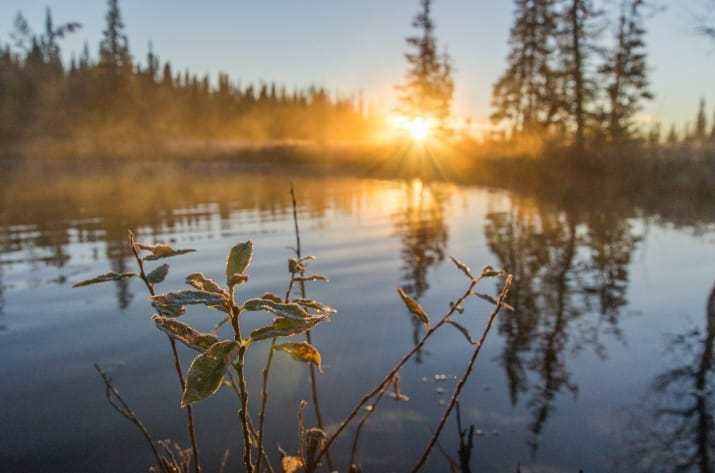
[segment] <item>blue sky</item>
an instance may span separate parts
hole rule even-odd
[[[363,89],[367,98],[380,105],[389,104],[394,94],[393,87],[404,74],[404,38],[410,31],[410,22],[417,9],[416,0],[120,0],[133,54],[143,60],[150,39],[162,60],[170,60],[175,67],[213,75],[222,69],[245,82],[272,80],[290,85],[320,84],[345,93]],[[692,119],[700,96],[707,97],[710,117],[715,104],[715,46],[692,33],[692,13],[702,0],[659,0],[666,9],[650,20],[648,38],[652,85],[657,98],[645,108],[645,116],[680,124]],[[434,11],[438,37],[455,59],[457,89],[455,110],[461,115],[484,121],[488,118],[491,87],[504,67],[513,3],[508,0],[436,0]],[[0,0],[0,38],[7,42],[15,13],[22,10],[36,30],[42,29],[45,5],[51,7],[56,21],[77,20],[85,27],[65,42],[65,51],[80,51],[83,41],[89,41],[94,55],[103,28],[106,5],[105,0]],[[603,0],[616,6],[617,0]]]

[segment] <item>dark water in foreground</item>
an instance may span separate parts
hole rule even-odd
[[[226,251],[239,240],[254,239],[257,250],[244,296],[285,291],[287,248],[294,243],[287,181],[292,180],[297,188],[304,252],[319,256],[314,269],[331,277],[331,284],[311,287],[310,295],[339,309],[334,321],[315,330],[312,339],[322,352],[326,372],[318,377],[321,408],[327,424],[336,424],[364,392],[410,347],[419,332],[394,290],[405,287],[436,319],[465,288],[465,279],[446,258],[452,254],[478,268],[486,264],[507,268],[516,278],[510,301],[517,311],[500,316],[461,400],[463,421],[477,429],[471,467],[478,472],[522,472],[713,471],[715,300],[707,307],[715,281],[715,208],[711,220],[640,211],[625,204],[578,202],[562,207],[497,191],[418,181],[321,178],[224,169],[212,172],[169,170],[157,167],[130,170],[8,171],[0,179],[0,470],[12,472],[146,472],[151,456],[134,427],[108,407],[92,363],[102,364],[156,438],[172,438],[187,444],[174,373],[165,337],[153,327],[143,287],[135,281],[71,290],[72,283],[107,270],[133,270],[125,242],[126,228],[134,228],[144,241],[170,241],[198,252],[167,261],[173,266],[163,289],[179,289],[185,275],[196,270],[220,280]],[[410,466],[430,435],[471,350],[460,333],[447,327],[402,371],[401,384],[410,402],[385,401],[366,426],[358,460],[368,472],[404,471]],[[272,371],[268,446],[295,449],[297,402],[310,399],[307,368],[279,355]],[[201,450],[208,471],[215,471],[225,448],[231,448],[228,471],[240,471],[240,437],[236,401],[227,389],[196,407]],[[478,334],[489,308],[472,301],[459,321]],[[216,313],[190,308],[185,320],[206,330],[218,321]],[[439,443],[454,458],[460,441],[452,419]],[[256,385],[266,352],[264,347],[249,354],[249,379]],[[444,455],[435,450],[427,471],[450,471]],[[346,435],[334,454],[342,470],[352,435]],[[252,328],[271,319],[255,313],[245,322]],[[181,350],[185,367],[194,354]],[[252,392],[252,407],[257,407],[258,392]],[[481,289],[494,294],[493,281]]]

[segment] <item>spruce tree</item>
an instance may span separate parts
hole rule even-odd
[[[548,127],[553,121],[559,108],[557,91],[557,79],[553,64],[557,26],[553,0],[515,0],[515,20],[510,32],[508,63],[507,68],[494,86],[492,103],[495,110],[491,117],[495,123],[508,122],[513,131],[539,131]]]
[[[646,5],[644,0],[623,0],[621,4],[621,11],[619,16],[614,47],[605,54],[605,63],[598,69],[606,85],[606,91],[608,106],[605,116],[606,127],[611,141],[621,141],[630,137],[633,131],[635,115],[642,109],[642,100],[652,100],[653,96],[649,89],[648,73],[646,61],[644,17],[643,10]]]
[[[679,140],[677,131],[676,126],[672,124],[666,140],[668,144],[672,145],[677,144]]]
[[[117,0],[108,0],[108,10],[105,17],[106,21],[106,25],[100,45],[99,54],[99,65],[112,76],[118,76],[124,73],[130,72],[132,68],[132,62],[129,50],[128,41],[127,37],[124,31],[125,26],[122,20],[121,14]]]
[[[442,128],[449,116],[454,89],[451,60],[446,52],[439,54],[434,30],[435,26],[432,17],[432,0],[420,0],[421,11],[413,20],[412,26],[418,30],[418,34],[408,37],[406,41],[410,51],[405,54],[408,66],[405,84],[398,87],[401,94],[399,98],[399,111],[409,117],[427,116],[437,120]]]
[[[561,0],[561,11],[559,17],[559,49],[561,73],[564,79],[563,90],[565,111],[570,119],[574,132],[575,145],[582,147],[585,141],[587,131],[595,115],[594,105],[598,95],[598,86],[591,73],[594,54],[598,51],[597,42],[600,35],[600,29],[596,22],[603,13],[595,8],[594,0]]]

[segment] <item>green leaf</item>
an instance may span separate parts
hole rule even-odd
[[[293,302],[299,305],[311,313],[311,315],[318,316],[324,316],[333,314],[337,312],[336,309],[323,304],[317,301],[309,299],[294,299]]]
[[[257,341],[266,339],[296,335],[310,330],[319,323],[327,319],[324,317],[313,317],[299,320],[284,318],[275,318],[271,326],[260,328],[252,332],[250,337],[253,341]]]
[[[299,343],[290,343],[278,344],[274,346],[274,350],[282,351],[287,353],[296,360],[316,365],[321,370],[321,356],[318,350],[312,345],[306,342],[301,342]]]
[[[281,297],[276,295],[272,293],[264,293],[261,297],[261,299],[264,299],[279,303],[281,303],[284,301]]]
[[[215,393],[221,387],[225,373],[229,365],[236,357],[239,346],[239,342],[226,340],[217,342],[214,344],[205,352],[196,357],[192,362],[187,374],[185,389],[181,401],[181,406],[184,407],[207,398]]]
[[[95,284],[125,279],[138,276],[136,273],[130,272],[121,273],[115,272],[109,272],[97,276],[93,278],[76,283],[71,287],[77,288]]]
[[[304,319],[312,316],[299,305],[292,302],[288,303],[280,302],[270,299],[256,298],[245,301],[242,307],[243,310],[252,311],[267,311],[283,317],[295,319]]]
[[[152,284],[157,284],[163,282],[167,275],[169,271],[169,264],[164,264],[151,271],[147,276],[147,280]]]
[[[192,349],[202,352],[207,350],[218,341],[217,337],[210,334],[200,332],[181,322],[165,317],[154,315],[152,319],[160,330]]]
[[[184,290],[182,291],[174,292],[150,297],[153,306],[164,316],[175,318],[185,313],[185,305],[192,305],[201,304],[220,311],[227,312],[228,310],[226,305],[227,301],[224,295],[198,290]]]
[[[193,273],[187,276],[185,282],[190,285],[199,290],[218,294],[225,295],[226,291],[215,281],[212,279],[208,278],[198,271],[197,273]]]
[[[151,261],[163,258],[181,255],[193,252],[197,250],[191,249],[183,249],[179,250],[175,249],[169,245],[160,243],[152,245],[147,245],[139,243],[136,243],[136,247],[142,250],[151,252],[152,254],[143,258],[146,261]]]
[[[409,311],[417,318],[423,323],[427,326],[429,326],[429,317],[420,304],[406,293],[402,288],[398,288],[398,293],[402,299],[406,306]]]
[[[249,241],[239,243],[232,248],[228,254],[226,268],[226,280],[228,284],[235,274],[245,274],[247,269],[251,262],[253,254],[253,242],[249,240]]]

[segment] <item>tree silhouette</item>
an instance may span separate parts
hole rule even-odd
[[[108,10],[105,18],[106,24],[100,44],[99,53],[99,65],[111,75],[115,77],[130,70],[132,66],[132,62],[129,50],[128,39],[124,32],[125,25],[122,20],[121,14],[117,0],[108,0]]]
[[[418,32],[415,36],[411,36],[405,39],[410,50],[405,55],[408,65],[408,69],[405,84],[398,87],[400,92],[399,103],[399,111],[409,117],[427,116],[438,121],[442,127],[449,116],[454,89],[451,60],[447,52],[439,53],[434,30],[435,26],[432,17],[432,0],[420,0],[421,10],[416,16],[412,24]]]
[[[608,107],[605,118],[608,134],[610,139],[617,142],[629,138],[632,134],[634,125],[634,117],[642,108],[642,100],[654,98],[649,89],[644,38],[645,34],[643,9],[646,5],[644,0],[624,0],[621,4],[621,10],[618,20],[615,45],[606,55],[605,62],[599,69],[606,83],[606,91],[608,98]]]
[[[514,132],[540,132],[546,130],[554,121],[561,106],[560,99],[556,93],[558,78],[553,66],[556,47],[557,17],[554,0],[515,0],[515,17],[509,40],[510,50],[507,60],[507,68],[494,86],[492,103],[495,110],[491,117],[495,123],[508,122]]]
[[[705,98],[701,98],[699,105],[699,109],[696,118],[695,123],[694,138],[699,141],[704,141],[707,137],[707,128],[706,105]]]

